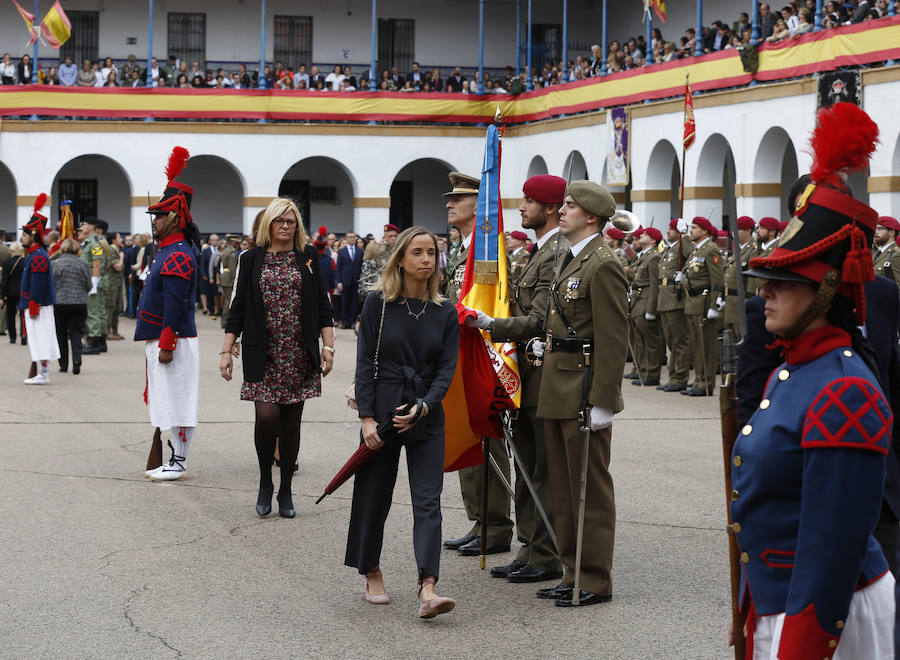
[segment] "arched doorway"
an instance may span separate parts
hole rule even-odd
[[[768,215],[782,219],[790,218],[791,212],[787,207],[787,199],[791,188],[799,175],[795,147],[788,133],[782,127],[772,127],[765,133],[758,149],[754,165],[754,184],[759,186],[760,192],[753,194],[753,213],[760,217]]]
[[[585,160],[580,151],[574,150],[566,158],[561,176],[569,181],[578,180],[585,180],[589,178]]]
[[[631,190],[632,211],[638,215],[644,226],[652,226],[663,231],[667,226],[670,219],[681,215],[680,188],[680,165],[675,148],[668,140],[662,139],[654,145],[647,163],[647,168],[642,189]],[[639,180],[637,172],[635,178]]]
[[[434,158],[422,158],[407,164],[397,173],[391,186],[390,196],[391,200],[390,221],[402,230],[414,224],[424,227],[438,234],[447,234],[447,212],[442,194],[449,190],[448,172],[454,171],[453,166],[445,161]]]
[[[219,233],[242,233],[243,224],[244,185],[241,177],[236,168],[228,161],[218,156],[206,155],[197,155],[190,158],[182,174],[178,177],[179,181],[193,187],[194,191],[191,206],[191,215],[202,234]]]
[[[81,218],[93,216],[108,221],[110,232],[131,232],[131,184],[125,171],[117,162],[106,156],[95,154],[89,154],[76,157],[62,166],[55,176],[50,193],[52,198],[51,224],[55,227],[59,224],[59,201],[66,199],[72,200],[72,211],[77,224]]]
[[[735,185],[736,179],[734,158],[730,145],[722,134],[713,134],[705,142],[699,156],[696,187],[693,194],[695,215],[707,217],[715,224],[727,227],[727,220],[736,217]]]
[[[543,157],[537,154],[530,162],[527,173],[527,178],[538,175],[544,175],[548,174],[548,168]]]
[[[287,170],[279,185],[279,195],[294,199],[303,217],[303,222],[308,232],[316,233],[318,227],[325,226],[328,232],[342,234],[354,230],[354,209],[355,187],[351,174],[339,161],[323,156],[313,156],[298,161]]]
[[[17,191],[14,177],[8,168],[2,163],[0,163],[0,219],[0,240],[4,240],[4,234],[8,233],[12,235],[16,234],[18,230],[17,213]]]

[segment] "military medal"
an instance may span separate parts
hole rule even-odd
[[[577,299],[578,295],[578,289],[581,283],[580,278],[576,278],[572,277],[567,281],[566,290],[564,297],[567,302],[571,302]]]

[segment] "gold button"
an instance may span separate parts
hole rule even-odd
[[[733,461],[735,467],[740,467],[742,463],[742,459],[740,455],[735,455]]]
[[[760,403],[759,408],[763,410],[765,410],[769,407],[771,403],[769,399],[763,399]]]
[[[732,490],[731,496],[731,500],[734,501],[738,501],[739,497],[739,491],[737,490]]]
[[[583,368],[583,366],[580,362],[579,364],[577,364],[578,369],[579,368]]]
[[[740,533],[742,530],[742,526],[738,523],[736,522],[731,524],[731,530],[736,534]]]
[[[838,645],[837,644],[836,640],[830,640],[828,644],[828,645],[830,648],[834,648]]]
[[[555,315],[555,310],[551,309],[551,315]]]
[[[779,380],[784,381],[788,380],[790,376],[790,372],[788,370],[784,369],[779,372],[778,376]]]
[[[752,427],[749,423],[743,427],[742,432],[743,435],[746,436],[750,435],[752,431]]]
[[[850,358],[848,357],[852,357],[852,352],[849,350],[844,350],[843,353],[844,356]]]
[[[844,621],[842,620],[837,620],[835,623],[835,627],[838,629],[842,629],[844,626]]]
[[[750,559],[750,557],[748,553],[744,552],[740,555],[742,563],[749,563]]]

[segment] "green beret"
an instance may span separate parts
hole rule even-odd
[[[580,207],[590,214],[606,218],[611,217],[615,211],[616,205],[612,195],[604,188],[598,184],[587,180],[577,180],[569,183],[566,192]]]

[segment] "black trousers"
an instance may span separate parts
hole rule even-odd
[[[10,341],[15,342],[17,335],[25,336],[24,323],[24,317],[18,313],[18,307],[19,297],[11,297],[7,298],[5,311],[7,320],[7,329]],[[19,317],[17,327],[17,316]],[[18,335],[17,334],[17,328],[18,326]]]
[[[83,330],[87,314],[87,305],[69,304],[56,304],[54,308],[56,331],[60,353],[59,363],[61,367],[67,367],[69,363],[69,350],[68,343],[71,343],[72,351],[72,363],[81,365],[82,361],[82,346]]]
[[[358,315],[358,283],[350,285],[344,285],[341,297],[341,316],[345,328],[353,328]]]
[[[389,440],[376,454],[374,458],[357,473],[355,477],[345,565],[357,568],[362,576],[379,566],[384,534],[384,526],[390,509],[398,468],[401,443]],[[428,428],[427,438],[406,446],[407,467],[414,518],[413,542],[419,578],[428,575],[438,578],[440,561],[442,516],[440,508],[440,500],[443,484],[444,426],[436,424]]]

